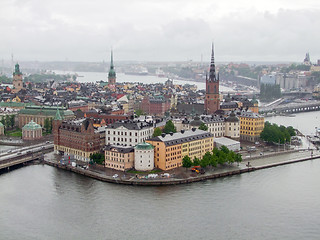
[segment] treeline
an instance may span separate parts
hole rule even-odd
[[[65,81],[71,76],[67,75],[51,74],[32,74],[29,76],[24,78],[25,83],[27,81],[39,83],[40,82],[46,82],[50,80],[61,81]]]
[[[226,163],[231,164],[235,162],[239,163],[243,160],[241,154],[233,152],[223,145],[220,149],[215,148],[210,152],[206,152],[202,159],[194,158],[192,161],[188,155],[184,156],[182,163],[183,163],[183,167],[188,168],[192,166],[200,166],[204,168],[208,166],[216,167],[218,164],[221,165]]]
[[[5,130],[9,128],[11,128],[12,129],[15,125],[15,116],[17,115],[6,115],[2,117],[0,121],[4,126],[5,128]]]
[[[300,65],[294,64],[292,64],[288,67],[283,67],[280,72],[285,73],[289,73],[289,72],[294,70],[299,71],[309,71],[311,67],[310,65],[298,64]]]
[[[8,84],[12,84],[12,78],[9,78],[3,75],[1,76],[0,77],[0,82],[3,83]]]
[[[264,128],[260,135],[260,138],[263,140],[268,142],[269,143],[280,143],[282,144],[286,142],[290,142],[291,137],[296,135],[294,128],[291,126],[287,127],[283,126],[284,125],[279,126],[276,124],[272,124],[266,120]]]
[[[260,86],[260,100],[263,101],[272,101],[274,99],[280,98],[281,96],[281,94],[280,85],[263,84],[263,82]]]

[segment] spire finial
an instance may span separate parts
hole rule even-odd
[[[214,54],[214,44],[212,41],[212,54],[211,59],[210,70],[209,77],[209,81],[217,81],[215,70]]]

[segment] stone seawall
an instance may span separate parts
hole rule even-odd
[[[122,179],[119,177],[115,178],[96,172],[90,170],[86,170],[75,167],[67,166],[59,164],[58,163],[46,160],[45,161],[46,164],[62,169],[76,173],[102,181],[113,183],[129,185],[150,186],[159,186],[172,185],[185,184],[213,179],[218,178],[236,175],[248,172],[279,166],[295,163],[311,160],[320,158],[316,156],[314,157],[310,157],[292,160],[269,164],[253,167],[250,166],[242,169],[228,171],[220,173],[215,173],[203,175],[199,175],[196,177],[191,177],[183,179],[176,179],[172,178],[164,179],[131,179],[133,180]]]

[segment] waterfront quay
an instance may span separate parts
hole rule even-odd
[[[320,159],[320,151],[303,149],[305,150],[294,150],[277,153],[272,153],[267,155],[254,157],[246,160],[238,166],[237,164],[228,165],[228,164],[221,167],[206,169],[206,174],[199,174],[191,172],[191,170],[181,167],[171,171],[165,171],[170,174],[170,177],[160,177],[152,179],[140,178],[138,174],[132,174],[120,172],[116,173],[116,171],[102,168],[93,168],[85,169],[68,165],[63,165],[56,161],[51,159],[46,156],[44,160],[45,164],[61,169],[106,182],[129,185],[150,186],[172,185],[185,184],[202,181],[224,177],[245,173],[268,168],[290,164],[311,160]],[[158,176],[162,176],[160,172]]]

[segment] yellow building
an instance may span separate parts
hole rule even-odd
[[[239,117],[240,121],[240,139],[252,142],[258,141],[260,137],[260,133],[263,131],[264,125],[264,117],[259,115],[259,114],[251,112],[242,111]]]
[[[105,167],[117,170],[124,171],[133,168],[134,164],[134,148],[132,147],[125,146],[107,145],[105,148]]]
[[[192,160],[196,157],[200,159],[207,152],[212,150],[214,146],[213,143],[213,135],[208,132],[194,128],[194,129],[187,131],[181,131],[181,132],[163,135],[146,140],[146,141],[154,146],[154,163],[157,168],[164,170],[168,170],[183,166],[182,165],[182,160],[184,156],[188,155]]]

